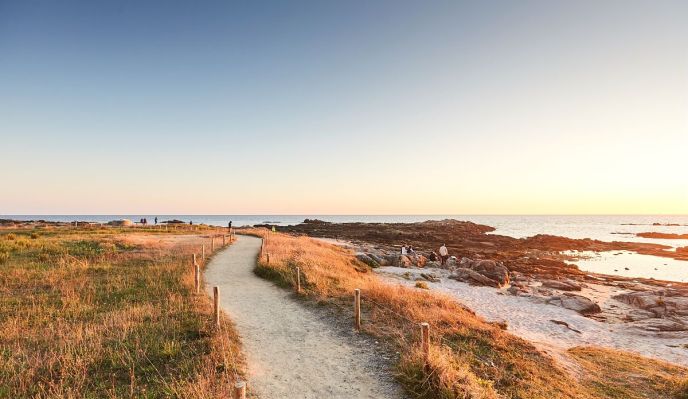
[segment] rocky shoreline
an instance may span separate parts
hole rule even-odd
[[[580,240],[554,236],[542,235],[521,239],[485,233],[494,231],[493,227],[454,220],[432,221],[417,223],[333,223],[308,220],[304,223],[294,226],[276,227],[279,231],[316,237],[343,240],[351,243],[359,259],[372,267],[384,266],[427,269],[415,278],[433,282],[444,278],[465,282],[473,285],[493,287],[501,294],[532,298],[545,304],[560,306],[602,322],[623,323],[648,333],[688,334],[688,284],[650,279],[624,277],[584,272],[574,265],[564,262],[567,258],[561,251],[610,251],[625,250],[654,255],[667,252],[664,245],[622,242],[605,242],[587,239]],[[442,243],[446,244],[452,257],[445,265],[430,260],[430,253],[438,248]],[[415,255],[400,255],[400,245],[411,245],[415,250]],[[672,257],[682,259],[688,252],[680,249]]]

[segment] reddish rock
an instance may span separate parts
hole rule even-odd
[[[559,306],[576,311],[581,314],[586,315],[602,312],[600,306],[586,297],[570,293],[566,293],[559,296],[554,296],[548,299],[546,303]]]
[[[559,290],[566,291],[581,291],[582,288],[581,285],[576,282],[569,280],[542,280],[542,286]]]
[[[449,276],[450,279],[454,279],[459,281],[466,282],[473,284],[490,286],[494,287],[498,287],[499,283],[471,269],[465,268],[456,268],[453,274]]]

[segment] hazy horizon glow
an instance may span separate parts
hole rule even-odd
[[[26,214],[688,214],[688,3],[681,1],[478,2],[410,1],[261,3],[207,2],[193,5],[180,2],[96,2],[0,1],[0,177],[0,215]]]

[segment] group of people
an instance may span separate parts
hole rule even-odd
[[[147,218],[141,218],[139,222],[140,224],[145,226],[146,225],[148,224]],[[159,224],[158,223],[158,218],[156,217],[155,216],[154,221],[155,225]]]
[[[428,259],[431,261],[440,261],[441,265],[445,265],[449,257],[449,253],[445,243],[438,249],[439,255],[434,251],[429,254]],[[401,248],[401,255],[414,256],[416,255],[416,252],[412,246],[407,246],[405,243]]]

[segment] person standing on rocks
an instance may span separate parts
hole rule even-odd
[[[448,248],[447,250],[446,244],[443,244],[439,249],[439,254],[441,258],[441,265],[445,265],[449,257]]]

